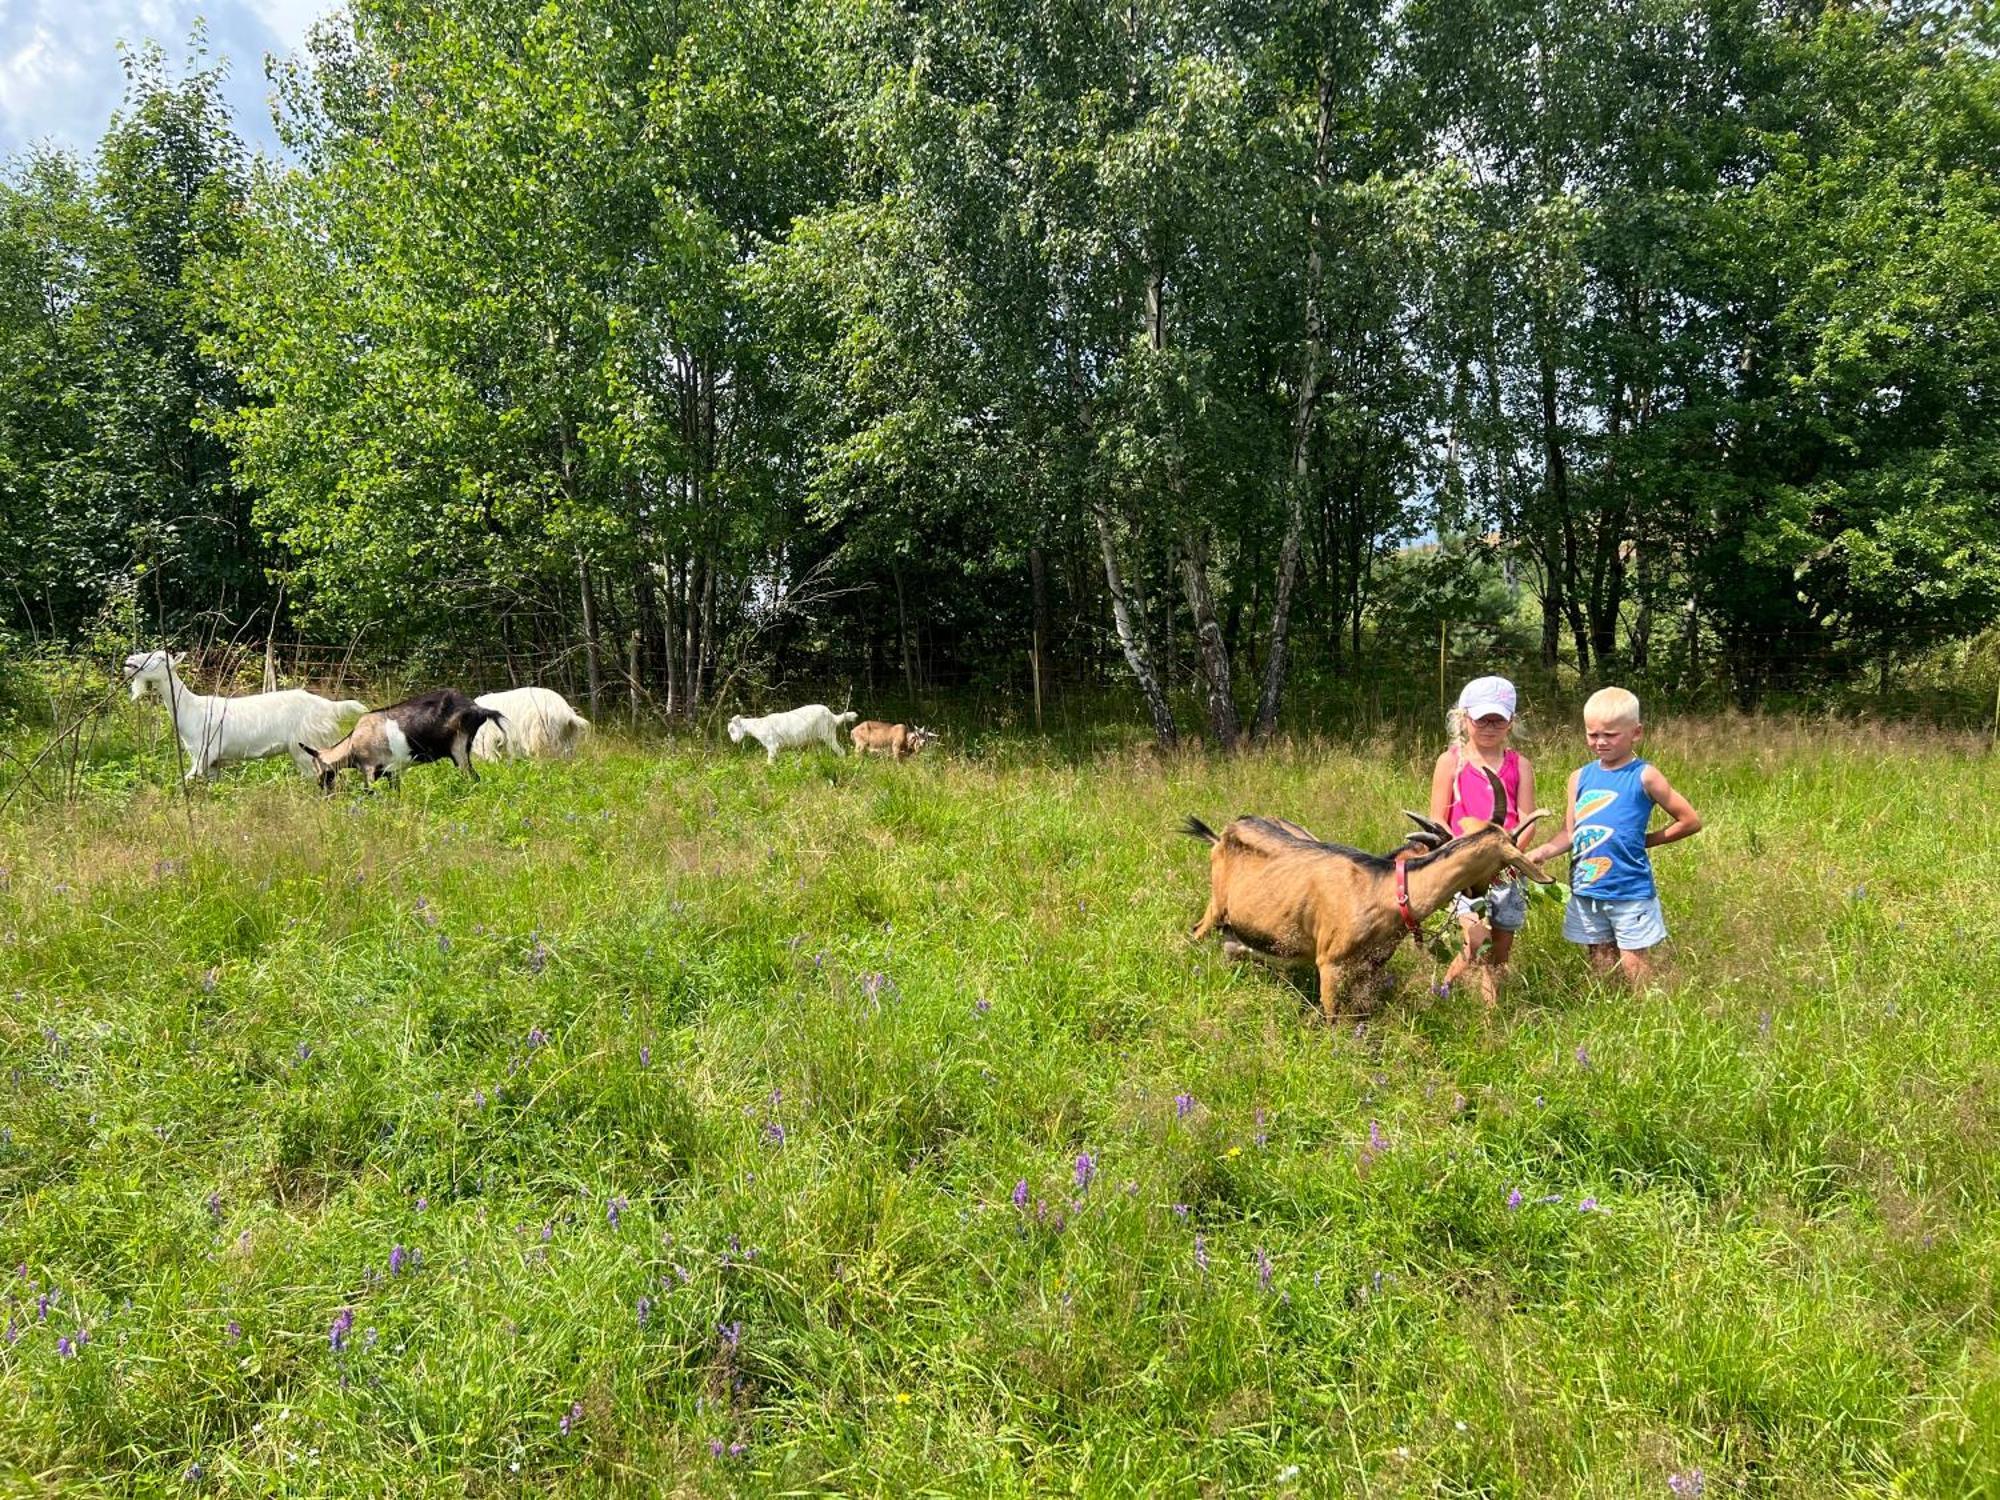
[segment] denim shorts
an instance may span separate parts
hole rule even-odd
[[[1622,951],[1646,950],[1668,937],[1659,897],[1622,900],[1605,900],[1572,894],[1565,908],[1563,934],[1570,942],[1587,945],[1615,944]]]
[[[1527,914],[1527,896],[1520,882],[1511,882],[1491,884],[1487,893],[1483,913],[1474,906],[1475,898],[1463,893],[1454,898],[1451,909],[1455,918],[1469,917],[1484,923],[1493,929],[1518,932],[1524,928]]]

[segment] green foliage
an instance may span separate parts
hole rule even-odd
[[[1122,659],[1164,741],[1193,662],[1213,731],[1227,734],[1239,681],[1280,660],[1310,679],[1351,675],[1355,655],[1469,610],[1493,664],[1589,683],[1617,675],[1683,694],[1813,698],[1979,632],[2000,608],[2000,460],[1995,454],[1996,76],[1986,15],[1649,1],[1606,10],[1547,0],[1273,0],[1062,7],[984,0],[943,11],[794,0],[734,0],[695,9],[362,0],[278,75],[291,161],[247,169],[204,70],[175,83],[150,51],[94,161],[30,157],[0,187],[0,561],[18,582],[9,621],[73,640],[141,563],[164,625],[285,604],[303,634],[363,634],[387,657],[586,663],[593,696],[625,666],[678,715],[751,678],[1009,679],[1032,643],[1041,675],[1099,681]],[[1456,582],[1408,576],[1397,547],[1422,534],[1494,536],[1540,613],[1539,641],[1520,641]]]

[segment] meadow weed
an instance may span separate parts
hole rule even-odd
[[[2000,798],[2000,764],[1968,741],[1771,719],[1663,723],[1646,744],[1708,817],[1709,831],[1657,859],[1673,940],[1670,980],[1644,995],[1595,982],[1537,907],[1497,1018],[1405,947],[1399,994],[1364,1026],[1320,1024],[1309,986],[1187,943],[1207,890],[1203,851],[1172,831],[1183,814],[1282,813],[1325,835],[1386,849],[1424,776],[1421,742],[1292,743],[1237,761],[969,734],[910,763],[760,756],[599,735],[575,762],[496,765],[476,786],[439,767],[377,794],[320,797],[280,764],[236,769],[181,803],[147,761],[72,807],[18,806],[0,820],[0,1267],[0,1465],[10,1486],[108,1493],[814,1492],[1771,1495],[1994,1493],[1999,1482],[2000,1020],[1992,1003],[2000,839],[1978,810]],[[1581,755],[1552,728],[1535,751],[1551,769]]]

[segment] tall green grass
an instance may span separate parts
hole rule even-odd
[[[159,788],[161,756],[114,761],[85,802],[0,817],[0,1257],[10,1329],[0,1348],[0,1459],[13,1486],[95,1493],[1215,1493],[1528,1495],[1721,1494],[2000,1494],[2000,1377],[1992,1277],[2000,1251],[2000,1030],[1995,1004],[2000,763],[1959,741],[1738,719],[1654,727],[1647,748],[1709,819],[1709,832],[1657,859],[1674,942],[1673,981],[1643,996],[1596,984],[1538,907],[1499,1015],[1428,993],[1429,966],[1405,951],[1403,993],[1364,1027],[1319,1025],[1304,987],[1185,942],[1205,897],[1205,852],[1170,831],[1183,813],[1281,812],[1324,834],[1386,847],[1435,747],[1305,745],[1232,761],[1048,749],[999,734],[902,766],[601,740],[574,764],[416,770],[398,790],[321,799],[278,764],[236,769],[186,802]],[[1548,781],[1578,754],[1555,725],[1532,748]]]

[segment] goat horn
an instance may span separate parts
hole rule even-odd
[[[1508,798],[1503,781],[1491,768],[1482,769],[1492,791],[1494,811],[1492,817],[1492,822],[1504,829],[1508,814]]]
[[[1402,809],[1404,815],[1424,833],[1447,842],[1451,837],[1450,830],[1427,816],[1409,809]]]
[[[1539,820],[1553,815],[1552,811],[1545,809],[1537,809],[1522,820],[1513,832],[1514,839],[1517,844],[1523,843],[1528,832]]]

